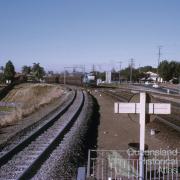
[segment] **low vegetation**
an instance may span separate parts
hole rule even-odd
[[[20,120],[38,109],[44,105],[49,103],[51,102],[62,95],[63,91],[60,87],[60,86],[55,85],[41,84],[22,84],[24,85],[19,85],[9,92],[9,94],[1,101],[8,102],[13,102],[18,104],[12,112],[2,117],[0,117],[0,126],[5,126],[9,124],[11,124]]]
[[[15,109],[13,107],[1,106],[0,109],[0,111],[9,112]]]

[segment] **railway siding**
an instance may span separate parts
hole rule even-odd
[[[102,90],[104,91],[98,90],[93,91],[93,94],[97,99],[100,105],[100,110],[101,116],[99,129],[98,144],[98,148],[107,150],[108,149],[119,149],[123,150],[128,148],[128,143],[133,142],[139,142],[139,123],[129,118],[129,115],[119,114],[117,115],[113,114],[114,101],[115,102],[119,101],[116,99],[117,93],[117,91],[114,97],[113,94],[115,90],[112,91],[107,90],[108,92],[106,95],[105,90],[106,89]],[[146,142],[149,146],[149,149],[157,149],[161,147],[162,148],[166,149],[171,147],[172,148],[179,148],[180,144],[179,139],[179,132],[174,129],[173,128],[166,125],[164,125],[160,122],[156,120],[152,122],[147,124],[146,133]],[[121,101],[121,97],[119,98],[120,102],[128,97],[125,97],[124,93],[119,91],[118,90],[119,96],[123,96]],[[157,133],[153,136],[150,135],[151,129],[155,129]],[[107,95],[110,91],[111,92],[111,96]],[[166,126],[167,128],[164,127]]]

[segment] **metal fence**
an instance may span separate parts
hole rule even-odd
[[[156,180],[154,179],[164,180],[168,179],[169,180],[176,180],[180,179],[180,160],[178,160],[178,156],[160,156],[162,155],[156,156],[145,156],[144,161],[143,159],[144,169],[144,176],[142,179],[139,175],[139,162],[140,164],[138,153],[134,153],[130,155],[127,151],[104,150],[89,150],[88,160],[87,175],[87,179],[102,180],[124,180],[133,179]]]

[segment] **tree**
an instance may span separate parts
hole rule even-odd
[[[26,75],[29,74],[30,74],[31,70],[31,66],[27,66],[25,64],[22,68],[22,73]]]
[[[102,81],[105,81],[105,72],[98,72],[97,70],[96,75],[97,79],[102,79]]]
[[[128,80],[130,79],[130,67],[128,67],[126,68],[121,70],[120,75],[124,77]]]
[[[41,79],[45,74],[45,72],[44,68],[40,66],[40,63],[33,63],[32,72],[37,79]]]
[[[139,70],[141,72],[146,72],[150,71],[156,73],[157,71],[157,69],[151,66],[143,66],[145,67],[140,67]]]
[[[168,81],[171,79],[172,79],[172,74],[170,65],[168,61],[167,60],[163,60],[165,61],[162,61],[158,67],[158,71],[161,78],[162,76],[163,80]]]
[[[134,82],[138,82],[141,78],[145,77],[145,79],[147,75],[145,73],[146,71],[145,70],[143,71],[142,72],[143,66],[140,71],[139,67],[138,69],[132,68],[132,81]],[[126,68],[121,70],[120,74],[127,79],[130,80],[130,73],[131,67],[130,66]],[[145,66],[144,70],[145,68],[148,72],[148,67],[147,70]]]
[[[4,78],[5,80],[9,80],[13,81],[14,79],[15,73],[15,69],[13,63],[9,60],[6,64],[4,70]]]
[[[168,81],[175,78],[175,79],[179,79],[180,75],[180,63],[175,61],[171,61],[169,62],[166,60],[165,60],[161,62],[158,68],[158,69],[160,76],[164,79],[162,80]]]
[[[176,78],[179,79],[180,75],[180,63],[175,61],[171,61],[169,64],[171,69],[172,78]]]

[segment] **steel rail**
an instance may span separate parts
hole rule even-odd
[[[23,171],[23,172],[18,178],[18,180],[24,180],[32,178],[33,176],[38,170],[42,163],[46,160],[47,154],[50,154],[58,145],[62,140],[64,136],[71,128],[75,122],[79,115],[83,107],[85,99],[84,93],[82,91],[82,96],[83,96],[82,100],[77,109],[74,113],[72,117],[70,117],[63,129],[58,134],[53,140],[47,147],[44,151],[42,151],[40,155],[39,155],[37,159],[35,159],[29,167]]]
[[[157,116],[157,119],[161,122],[171,127],[177,131],[180,132],[180,126],[178,126],[174,124],[159,116]]]
[[[100,91],[103,93],[114,98],[123,102],[127,102],[129,100],[127,98],[120,96],[116,94],[114,94],[111,92]]]
[[[0,157],[0,167],[5,164],[16,154],[21,151],[29,144],[40,135],[50,127],[52,126],[54,122],[58,120],[68,109],[73,103],[75,100],[77,94],[75,90],[75,93],[73,98],[70,102],[69,104],[68,104],[59,111],[61,112],[56,112],[47,123],[42,126],[37,130],[31,134],[25,139],[10,150]]]
[[[7,175],[13,178],[11,179],[28,179],[32,178],[39,169],[44,162],[49,156],[52,152],[61,142],[66,133],[70,130],[73,125],[81,112],[83,108],[85,100],[85,96],[84,92],[80,91],[78,91],[75,95],[73,99],[70,104],[69,104],[60,112],[64,112],[60,115],[54,115],[54,119],[52,119],[53,123],[50,123],[50,126],[46,125],[45,124],[46,128],[43,128],[42,132],[36,131],[34,136],[34,134],[33,133],[33,138],[27,138],[23,144],[18,147],[18,144],[14,151],[10,150],[2,160],[1,163],[4,164],[1,177],[6,177],[6,173],[7,171],[11,174]],[[17,172],[13,170],[13,171],[9,170],[9,161],[14,164],[13,166],[16,167],[23,166],[23,168]],[[34,155],[33,154],[33,159],[27,163],[21,160],[20,162],[17,157],[17,156],[24,160],[30,156],[31,156],[31,151],[30,149],[33,149]],[[34,144],[37,144],[36,148],[33,148]],[[39,146],[41,150],[36,150]],[[5,174],[3,173],[4,169],[8,170],[5,170]],[[11,155],[8,158],[7,155]],[[16,155],[15,158],[12,156]],[[48,135],[49,137],[46,136]],[[7,162],[7,167],[6,165]]]
[[[164,118],[159,116],[160,115],[156,115],[156,119],[165,124],[169,126],[179,132],[180,132],[180,126],[177,125],[170,122]],[[113,92],[102,92],[105,94],[115,98],[116,99],[120,100],[124,102],[125,102],[129,101],[124,97],[121,97],[119,94],[119,96],[116,94],[111,93]]]

